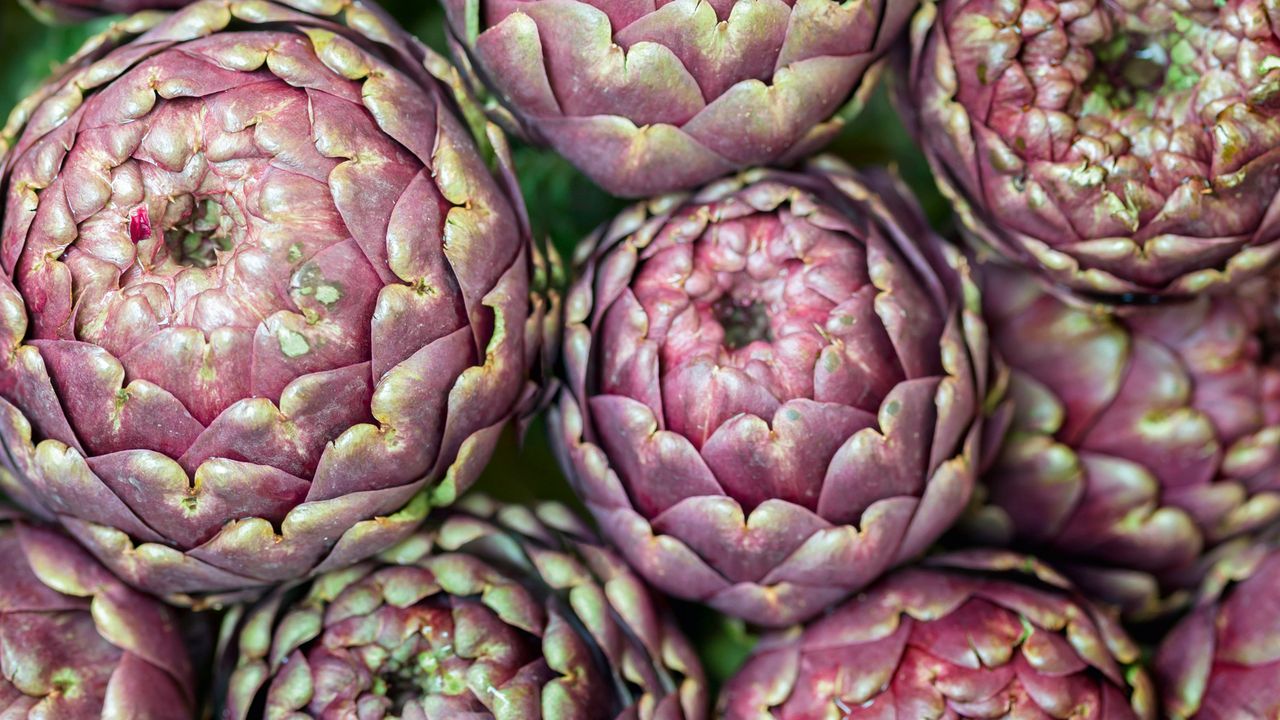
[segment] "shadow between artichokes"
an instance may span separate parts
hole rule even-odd
[[[504,426],[538,394],[527,378],[548,308],[529,298],[531,263],[527,221],[509,167],[493,177],[447,88],[425,69],[440,62],[375,6],[355,0],[201,0],[173,14],[142,13],[110,27],[14,112],[2,136],[11,147],[0,166],[7,201],[0,238],[0,339],[0,419],[5,491],[39,516],[56,519],[115,572],[137,587],[181,603],[216,602],[359,561],[410,535],[433,506],[448,504],[477,478]]]
[[[711,185],[695,194],[666,196],[634,206],[582,244],[578,278],[567,294],[563,359],[567,384],[551,411],[552,441],[575,489],[610,539],[647,580],[664,591],[762,626],[780,626],[807,619],[924,551],[959,518],[973,490],[988,389],[988,343],[978,295],[962,255],[933,234],[895,180],[884,174],[860,175],[836,159],[822,157],[801,173],[753,171]]]
[[[701,720],[706,717],[707,689],[696,654],[656,597],[617,555],[599,544],[589,529],[566,508],[556,504],[511,507],[472,494],[420,532],[371,561],[320,576],[303,585],[279,588],[255,607],[229,616],[226,655],[231,667],[223,717],[234,720],[250,717],[396,717],[408,720],[460,720],[474,717],[501,720],[624,720]]]

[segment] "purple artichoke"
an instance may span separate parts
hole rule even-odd
[[[553,410],[553,440],[574,486],[612,541],[648,581],[669,592],[755,623],[778,626],[806,619],[927,549],[960,515],[974,485],[987,373],[987,340],[964,259],[930,232],[918,213],[886,175],[863,177],[830,158],[815,161],[803,175],[759,170],[709,186],[695,195],[664,197],[629,209],[586,243],[583,271],[566,300],[565,357],[568,387]]]
[[[373,561],[320,576],[304,588],[278,590],[244,616],[232,654],[236,657],[223,718],[230,720],[258,717],[250,708],[265,708],[265,717],[448,720],[491,718],[502,720],[576,719],[699,720],[706,717],[706,688],[696,654],[652,594],[617,555],[598,545],[584,525],[562,506],[547,504],[531,508],[503,506],[472,495],[437,527],[420,533]]]
[[[527,226],[511,177],[501,184],[492,177],[445,89],[424,67],[426,50],[371,4],[298,0],[206,0],[172,14],[135,15],[91,42],[58,78],[18,108],[4,135],[14,144],[0,168],[8,192],[0,241],[0,336],[9,350],[0,357],[0,435],[10,469],[3,487],[27,507],[62,524],[118,574],[139,588],[183,602],[256,588],[357,562],[410,535],[432,506],[449,503],[476,479],[507,421],[533,394],[526,377],[541,319],[531,310]],[[332,9],[330,16],[305,13],[292,6]]]
[[[1261,720],[1280,716],[1280,616],[1280,551],[1253,547],[1233,558],[1235,562],[1226,575],[1236,581],[1229,588],[1219,588],[1169,633],[1156,655],[1153,671],[1160,687],[1166,717],[1175,720]]]
[[[130,14],[145,10],[160,9],[175,9],[191,3],[194,0],[18,0],[27,7],[36,18],[46,22],[71,22],[84,20],[103,15],[114,14]]]
[[[917,2],[905,0],[443,0],[459,59],[493,90],[495,117],[528,139],[554,148],[612,194],[635,197],[688,189],[747,166],[790,162],[808,155],[834,137],[862,103],[861,91],[873,87],[871,67],[901,34]]]
[[[158,601],[127,587],[69,538],[49,529],[14,521],[15,514],[0,509],[0,667],[0,715],[8,719],[89,720],[93,718],[145,718],[149,720],[189,720],[196,715],[192,666],[175,616]]]
[[[1069,718],[1081,720],[1135,720],[1155,717],[1154,690],[1138,663],[1139,649],[1107,614],[1077,595],[1061,577],[1043,565],[1016,555],[968,553],[934,560],[925,567],[902,570],[810,626],[779,633],[762,641],[747,664],[726,686],[720,699],[724,720],[805,720],[840,717],[850,720],[948,718]]]
[[[1101,306],[1087,310],[1061,301],[1024,273],[987,264],[980,273],[993,346],[1011,368],[1010,393],[1015,410],[1002,453],[983,480],[988,505],[975,519],[989,539],[1031,547],[1058,563],[1091,592],[1123,605],[1133,616],[1150,616],[1183,603],[1218,557],[1218,548],[1231,539],[1248,537],[1280,519],[1280,353],[1267,337],[1268,307],[1278,308],[1272,288],[1260,280],[1245,285],[1239,294],[1199,298],[1188,303],[1118,311]]]
[[[920,139],[939,179],[971,236],[1069,288],[1088,294],[1189,296],[1213,285],[1241,282],[1280,258],[1280,44],[1280,8],[1265,0],[928,0],[912,25],[913,56],[906,84],[907,105],[916,116]]]

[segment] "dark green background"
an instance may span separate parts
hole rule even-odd
[[[552,240],[564,258],[571,258],[575,244],[626,204],[600,191],[554,153],[516,145],[516,160],[535,232]],[[0,107],[5,116],[17,101],[35,88],[54,67],[72,54],[87,37],[107,26],[109,19],[72,27],[46,27],[27,16],[16,0],[0,0]],[[927,169],[888,100],[888,94],[882,89],[854,124],[848,128],[830,151],[858,165],[886,165],[896,168],[917,191],[935,224],[943,228],[949,225],[947,205],[934,190]],[[543,497],[571,501],[572,496],[549,451],[543,423],[536,423],[521,444],[513,434],[504,441],[481,482],[481,489],[504,499],[521,502]],[[689,634],[701,651],[708,671],[716,686],[735,669],[751,646],[751,636],[742,625],[690,604],[676,606]],[[383,5],[392,11],[408,29],[439,50],[445,51],[442,13],[433,0],[384,0]]]

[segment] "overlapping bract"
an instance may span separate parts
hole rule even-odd
[[[192,667],[175,616],[159,602],[124,585],[71,539],[48,528],[15,522],[16,514],[0,508],[0,667],[0,714],[7,718],[58,718],[72,720],[133,717],[154,720],[188,720],[195,716],[196,702]]]
[[[919,125],[919,140],[968,231],[980,241],[1080,292],[1123,296],[1131,293],[1183,296],[1259,273],[1280,256],[1280,67],[1271,60],[1280,54],[1280,10],[1265,0],[1186,2],[1179,0],[1018,0],[996,3],[983,0],[929,0],[912,26],[913,58],[905,95]]]
[[[317,577],[304,590],[282,589],[248,612],[241,623],[225,718],[247,718],[254,700],[264,703],[266,718],[344,717],[449,720],[474,717],[501,720],[577,719],[696,720],[706,717],[706,689],[698,659],[667,613],[621,559],[597,543],[587,528],[563,506],[544,504],[530,508],[502,505],[471,495],[436,528],[419,533],[374,561]]]
[[[15,113],[4,135],[13,145],[1,168],[7,200],[0,239],[0,339],[0,434],[10,470],[4,488],[34,512],[57,519],[116,572],[140,588],[181,601],[251,589],[350,564],[388,547],[413,532],[431,506],[449,502],[475,479],[511,415],[534,394],[525,377],[541,328],[528,296],[530,264],[526,225],[512,180],[493,178],[443,86],[423,67],[427,51],[373,5],[343,0],[206,0],[172,14],[141,14],[114,26]]]
[[[18,0],[24,5],[39,19],[48,22],[74,22],[109,14],[130,14],[144,10],[161,9],[177,9],[193,1],[191,0]]]
[[[1259,278],[1234,295],[1204,296],[1191,302],[1138,309],[1078,308],[1055,297],[1022,272],[985,264],[980,273],[994,350],[1012,367],[1011,396],[1015,409],[1002,454],[984,480],[989,506],[977,517],[977,527],[994,539],[1031,546],[1062,564],[1084,587],[1142,617],[1184,602],[1214,561],[1223,542],[1251,535],[1280,519],[1280,357],[1267,325],[1277,322],[1275,285]]]
[[[471,64],[492,90],[496,114],[525,137],[554,148],[607,190],[618,195],[637,197],[688,189],[748,166],[788,162],[805,157],[834,137],[860,104],[859,90],[869,87],[868,71],[900,35],[917,3],[911,0],[689,0],[443,0],[461,62]]]
[[[1173,720],[1259,720],[1280,715],[1280,606],[1280,550],[1252,546],[1234,556],[1225,576],[1234,581],[1218,591],[1177,624],[1164,641],[1155,657],[1154,673],[1160,687],[1165,716]]]
[[[564,353],[568,387],[552,410],[553,439],[571,481],[612,542],[649,581],[665,591],[759,624],[782,625],[808,618],[924,550],[954,522],[973,489],[986,384],[988,346],[977,297],[962,257],[935,236],[887,175],[860,176],[836,160],[816,160],[803,175],[758,170],[708,187],[696,195],[659,198],[625,212],[585,243],[581,275],[567,296]]]
[[[804,629],[789,630],[763,640],[743,669],[727,685],[720,699],[724,720],[805,720],[838,717],[853,720],[880,718],[1071,718],[1099,720],[1135,720],[1156,717],[1154,691],[1138,664],[1139,650],[1114,620],[1072,591],[1064,579],[1043,565],[1016,555],[969,553],[934,559],[926,566],[898,571],[878,585]]]

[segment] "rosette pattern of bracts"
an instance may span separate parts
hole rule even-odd
[[[873,86],[875,64],[902,33],[917,2],[911,0],[443,0],[459,60],[492,90],[494,115],[503,124],[535,142],[551,146],[612,194],[637,197],[688,189],[748,166],[785,163],[805,157],[834,137],[863,102],[863,91]]]
[[[1280,554],[1273,545],[1259,544],[1239,549],[1225,565],[1219,582],[1209,585],[1203,601],[1166,636],[1154,659],[1154,674],[1160,688],[1165,716],[1173,720],[1264,720],[1280,715],[1280,645],[1276,639],[1280,632]]]
[[[1280,519],[1280,358],[1266,327],[1276,318],[1274,286],[1260,278],[1244,286],[1238,294],[1199,298],[1187,303],[1118,310],[1101,306],[1085,309],[1062,301],[1021,272],[988,263],[979,271],[994,350],[1010,366],[1013,414],[1003,451],[983,480],[986,508],[976,515],[974,526],[991,539],[1037,549],[1098,597],[1124,605],[1133,617],[1149,617],[1186,603],[1229,541],[1247,538]]]
[[[449,503],[475,480],[507,422],[536,394],[525,376],[542,328],[529,297],[531,259],[526,220],[512,179],[491,174],[445,85],[427,72],[428,51],[374,6],[357,0],[201,0],[173,14],[144,13],[120,22],[91,42],[56,78],[18,107],[4,133],[11,146],[0,172],[7,198],[0,241],[0,340],[0,433],[8,472],[3,488],[33,512],[57,520],[118,574],[138,587],[181,603],[220,598],[353,563],[412,534],[431,507]]]
[[[916,557],[953,524],[973,492],[987,388],[988,346],[977,294],[962,256],[935,236],[887,174],[861,176],[835,159],[820,158],[803,173],[752,171],[690,195],[665,196],[627,210],[582,246],[581,272],[566,298],[564,357],[568,386],[552,409],[552,438],[570,480],[609,538],[648,581],[665,591],[755,623],[776,626],[803,620],[870,583],[890,567]]]
[[[51,529],[25,522],[8,509],[0,509],[0,690],[0,715],[6,718],[78,720],[142,718],[149,720],[189,720],[195,716],[196,702],[192,666],[176,617],[162,603],[124,585],[70,538]]]
[[[700,720],[706,717],[707,693],[697,656],[655,597],[617,555],[597,543],[586,527],[563,506],[545,503],[531,508],[503,505],[472,495],[444,519],[372,561],[321,576],[304,586],[279,590],[232,623],[240,628],[228,654],[233,660],[225,718],[259,717],[250,710],[263,708],[267,718],[356,718],[547,720]]]
[[[920,142],[971,237],[1087,296],[1189,296],[1211,287],[1237,283],[1264,270],[1280,256],[1280,63],[1280,9],[1265,0],[930,0],[912,25],[913,55],[903,104],[915,117]]]
[[[1038,562],[1012,554],[971,552],[933,559],[923,566],[901,571],[807,627],[779,633],[763,640],[742,670],[728,683],[720,699],[724,720],[925,719],[1072,718],[1082,720],[1155,720],[1155,693],[1139,662],[1139,649],[1113,618],[1078,595],[1060,575]]]

